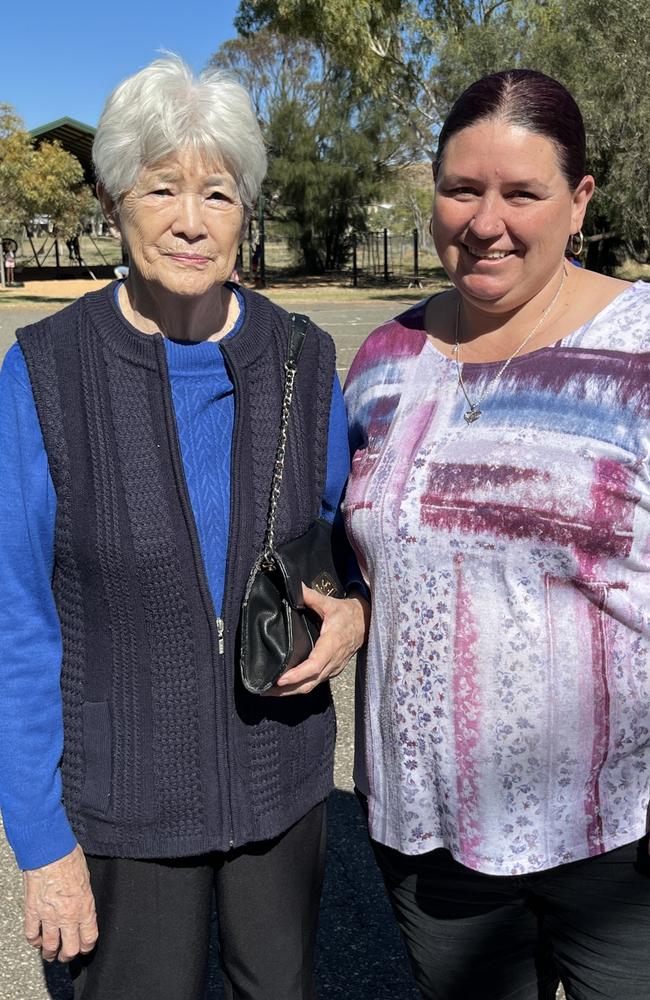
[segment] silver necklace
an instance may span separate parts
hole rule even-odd
[[[543,312],[535,325],[523,341],[511,355],[507,358],[494,376],[488,381],[479,397],[473,402],[469,396],[462,375],[462,364],[459,358],[460,343],[459,334],[460,308],[461,302],[460,297],[457,306],[455,324],[455,334],[453,351],[457,372],[458,382],[469,408],[463,415],[468,426],[478,420],[482,412],[480,407],[488,391],[496,389],[503,375],[510,364],[532,339],[556,304],[562,291],[566,277],[566,270],[563,266],[561,282],[552,300]]]

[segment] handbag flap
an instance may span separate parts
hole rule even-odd
[[[288,599],[292,606],[299,610],[304,610],[302,583],[324,595],[339,598],[344,597],[344,591],[334,566],[331,548],[331,525],[323,519],[318,519],[305,533],[276,547],[274,554],[285,580]]]

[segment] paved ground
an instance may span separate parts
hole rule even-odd
[[[370,851],[357,804],[351,791],[353,671],[349,668],[334,684],[339,720],[336,767],[336,790],[329,803],[329,856],[320,927],[318,977],[321,1000],[417,1000],[401,945]],[[20,930],[22,897],[20,879],[4,837],[0,834],[0,938],[3,956],[0,965],[0,1000],[71,1000],[70,984],[65,969],[56,964],[45,969],[36,955],[23,943]],[[296,296],[287,306],[296,311],[307,311],[316,323],[330,331],[336,340],[340,373],[343,378],[356,350],[370,329],[401,310],[416,296],[403,297],[387,293],[380,301],[327,304],[302,303]],[[0,306],[0,358],[14,339],[14,329],[58,309],[60,305]],[[222,995],[215,956],[205,1000],[221,1000]]]

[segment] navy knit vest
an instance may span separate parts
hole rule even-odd
[[[28,369],[57,496],[54,590],[63,636],[62,688],[64,716],[63,786],[65,807],[78,840],[88,853],[130,857],[189,856],[276,836],[324,798],[331,789],[335,722],[329,687],[322,684],[309,695],[277,699],[252,696],[243,689],[236,670],[237,624],[245,582],[263,540],[281,405],[283,370],[288,340],[288,314],[253,292],[246,292],[246,317],[240,332],[220,345],[235,389],[230,528],[224,597],[225,651],[220,653],[215,619],[181,462],[162,337],[139,334],[120,316],[111,286],[18,333]],[[296,383],[277,541],[302,533],[318,515],[326,471],[329,412],[335,360],[332,339],[312,325],[304,347]]]

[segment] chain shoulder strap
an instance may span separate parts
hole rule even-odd
[[[274,547],[278,505],[282,484],[284,470],[287,440],[294,386],[299,360],[308,329],[309,320],[307,316],[291,313],[290,318],[289,349],[284,368],[285,374],[280,426],[273,474],[272,479],[266,532],[261,561],[263,568],[271,569],[275,566]]]

